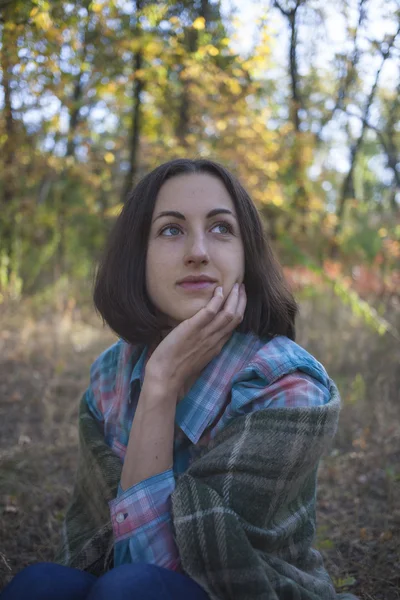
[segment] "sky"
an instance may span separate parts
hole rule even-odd
[[[270,77],[285,78],[288,72],[289,38],[287,21],[277,9],[267,11],[268,7],[272,4],[272,0],[221,0],[223,14],[227,15],[234,8],[236,12],[236,37],[233,47],[240,53],[250,53],[256,36],[257,20],[268,15],[273,33],[272,57],[279,67],[269,73]],[[305,53],[306,61],[311,59],[316,66],[326,69],[337,51],[351,53],[353,46],[347,36],[345,18],[338,9],[339,2],[330,0],[324,2],[310,0],[307,4],[322,7],[326,17],[324,27],[314,28],[311,21],[301,26],[300,33],[299,71],[302,75],[301,53]],[[399,25],[394,16],[399,7],[397,0],[367,0],[369,25],[363,30],[359,40],[360,50],[370,48],[370,39],[382,41],[386,35],[393,35]],[[329,153],[326,159],[338,172],[346,173],[349,167],[349,152],[348,143],[341,128],[337,128],[337,122],[333,121],[325,128],[325,136],[329,141]],[[373,58],[370,54],[360,61],[360,71],[364,84],[364,93],[368,94],[374,82],[376,72],[381,59],[378,55]],[[379,85],[394,90],[399,80],[399,58],[386,61],[380,76]],[[384,181],[391,182],[392,174],[385,166],[383,157],[379,156],[371,166]],[[359,0],[348,0],[350,25],[356,27],[359,16],[358,5]],[[356,117],[350,117],[349,122],[355,136],[361,131],[361,120]],[[379,113],[372,111],[369,119],[374,125],[378,125]],[[319,164],[313,164],[311,176],[318,177],[320,169]],[[355,114],[361,114],[362,104],[351,107]],[[280,0],[283,6],[288,6],[288,0]],[[287,82],[281,81],[286,86]]]
[[[250,52],[255,36],[257,27],[256,23],[258,19],[269,12],[272,27],[275,32],[275,43],[273,47],[273,57],[282,65],[287,63],[288,45],[287,22],[277,9],[268,12],[268,7],[272,4],[272,0],[221,0],[223,14],[227,15],[231,9],[235,9],[239,24],[236,30],[237,38],[234,45],[238,52]],[[346,37],[346,22],[344,17],[337,8],[340,3],[329,1],[322,5],[326,16],[322,39],[318,40],[318,51],[317,64],[324,67],[332,57],[334,52],[349,49],[349,41]],[[382,40],[386,34],[394,34],[398,25],[394,17],[395,10],[399,8],[399,4],[394,0],[369,0],[366,4],[371,25],[365,30],[365,35],[372,39]],[[381,76],[381,84],[391,87],[397,79],[398,64],[393,60],[387,61]],[[356,26],[358,18],[358,0],[348,0],[351,25]],[[316,34],[312,27],[302,29],[307,39],[299,40],[306,45],[310,40],[315,41]],[[384,15],[388,13],[388,8],[392,8],[392,18],[385,18]],[[365,72],[366,78],[373,75],[373,70],[369,68]],[[366,39],[361,39],[361,48],[368,43]],[[287,0],[281,0],[282,5],[288,5]],[[310,5],[317,4],[311,0]]]
[[[276,9],[267,11],[273,0],[221,0],[223,15],[227,16],[233,8],[236,12],[233,47],[240,53],[250,53],[257,35],[257,22],[260,17],[267,15],[273,35],[272,57],[278,68],[270,70],[269,77],[278,77],[282,79],[282,85],[286,86],[289,38],[286,19]],[[325,69],[337,51],[351,52],[352,47],[346,36],[346,21],[337,8],[340,3],[336,0],[323,3],[319,0],[308,0],[307,5],[322,7],[326,17],[324,27],[315,28],[309,18],[300,29],[299,48],[300,75],[302,71],[301,57],[304,52],[307,60],[303,61],[303,69],[310,59],[318,66]],[[393,16],[398,2],[394,0],[368,0],[367,5],[371,26],[364,31],[360,41],[360,47],[369,46],[368,37],[382,40],[385,34],[393,34],[396,29],[396,23],[394,18],[385,19],[382,15],[387,14],[387,7],[393,6]],[[330,139],[335,167],[344,172],[348,167],[348,158],[341,148],[347,147],[337,132],[337,125],[333,123],[334,130],[326,132]],[[398,65],[395,60],[387,61],[381,75],[380,84],[386,87],[394,87],[398,80]],[[372,85],[379,59],[369,56],[365,65],[361,65],[366,94]],[[356,25],[358,17],[358,0],[347,0],[349,7],[349,18],[352,25]],[[360,120],[353,117],[351,125],[355,133],[360,126]],[[25,117],[33,123],[38,118],[34,113]],[[53,111],[58,113],[59,103],[54,102]],[[353,111],[360,112],[361,107],[355,106]],[[287,5],[290,0],[281,0],[282,4]],[[372,115],[370,119],[379,118],[379,115]],[[47,106],[45,110],[49,111],[51,107]]]

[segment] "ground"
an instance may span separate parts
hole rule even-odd
[[[318,533],[316,543],[339,592],[348,590],[365,600],[400,600],[400,508],[399,345],[398,341],[368,330],[356,323],[351,315],[341,316],[341,340],[337,340],[337,326],[331,308],[321,312],[319,326],[314,304],[306,304],[299,330],[299,341],[325,363],[329,363],[341,390],[344,402],[339,430],[333,446],[321,462],[318,492]],[[65,510],[71,495],[77,459],[77,403],[88,382],[89,367],[95,357],[115,339],[94,317],[86,318],[75,310],[33,318],[14,310],[2,319],[0,331],[0,590],[20,569],[34,562],[52,560]],[[327,322],[327,314],[331,315],[332,323]]]

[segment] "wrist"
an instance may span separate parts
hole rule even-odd
[[[157,377],[153,377],[149,374],[146,373],[140,395],[139,403],[145,408],[149,408],[170,405],[176,407],[177,397],[178,399],[179,388],[164,379]]]
[[[150,359],[145,368],[145,374],[143,386],[144,386],[157,396],[169,395],[178,393],[182,386],[182,382],[178,378],[176,370],[171,370],[169,365],[162,366],[158,364],[152,364]]]

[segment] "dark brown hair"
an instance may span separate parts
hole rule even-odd
[[[147,293],[145,271],[147,249],[152,217],[158,193],[162,185],[170,178],[187,174],[206,173],[221,179],[234,203],[241,231],[245,257],[245,271],[244,280],[247,296],[247,304],[244,318],[237,331],[245,333],[251,332],[262,338],[281,334],[295,339],[295,320],[297,305],[285,282],[282,271],[264,234],[258,211],[246,191],[237,179],[222,165],[207,159],[176,159],[161,165],[145,176],[131,192],[110,234],[103,257],[98,268],[94,288],[94,304],[101,317],[119,337],[132,344],[153,343],[160,335],[160,330],[164,327]]]

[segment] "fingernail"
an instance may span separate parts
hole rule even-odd
[[[216,294],[221,295],[222,295],[223,290],[221,286],[218,286],[216,289]]]
[[[234,287],[236,291],[239,290],[239,285],[240,284],[236,283],[235,282]]]

